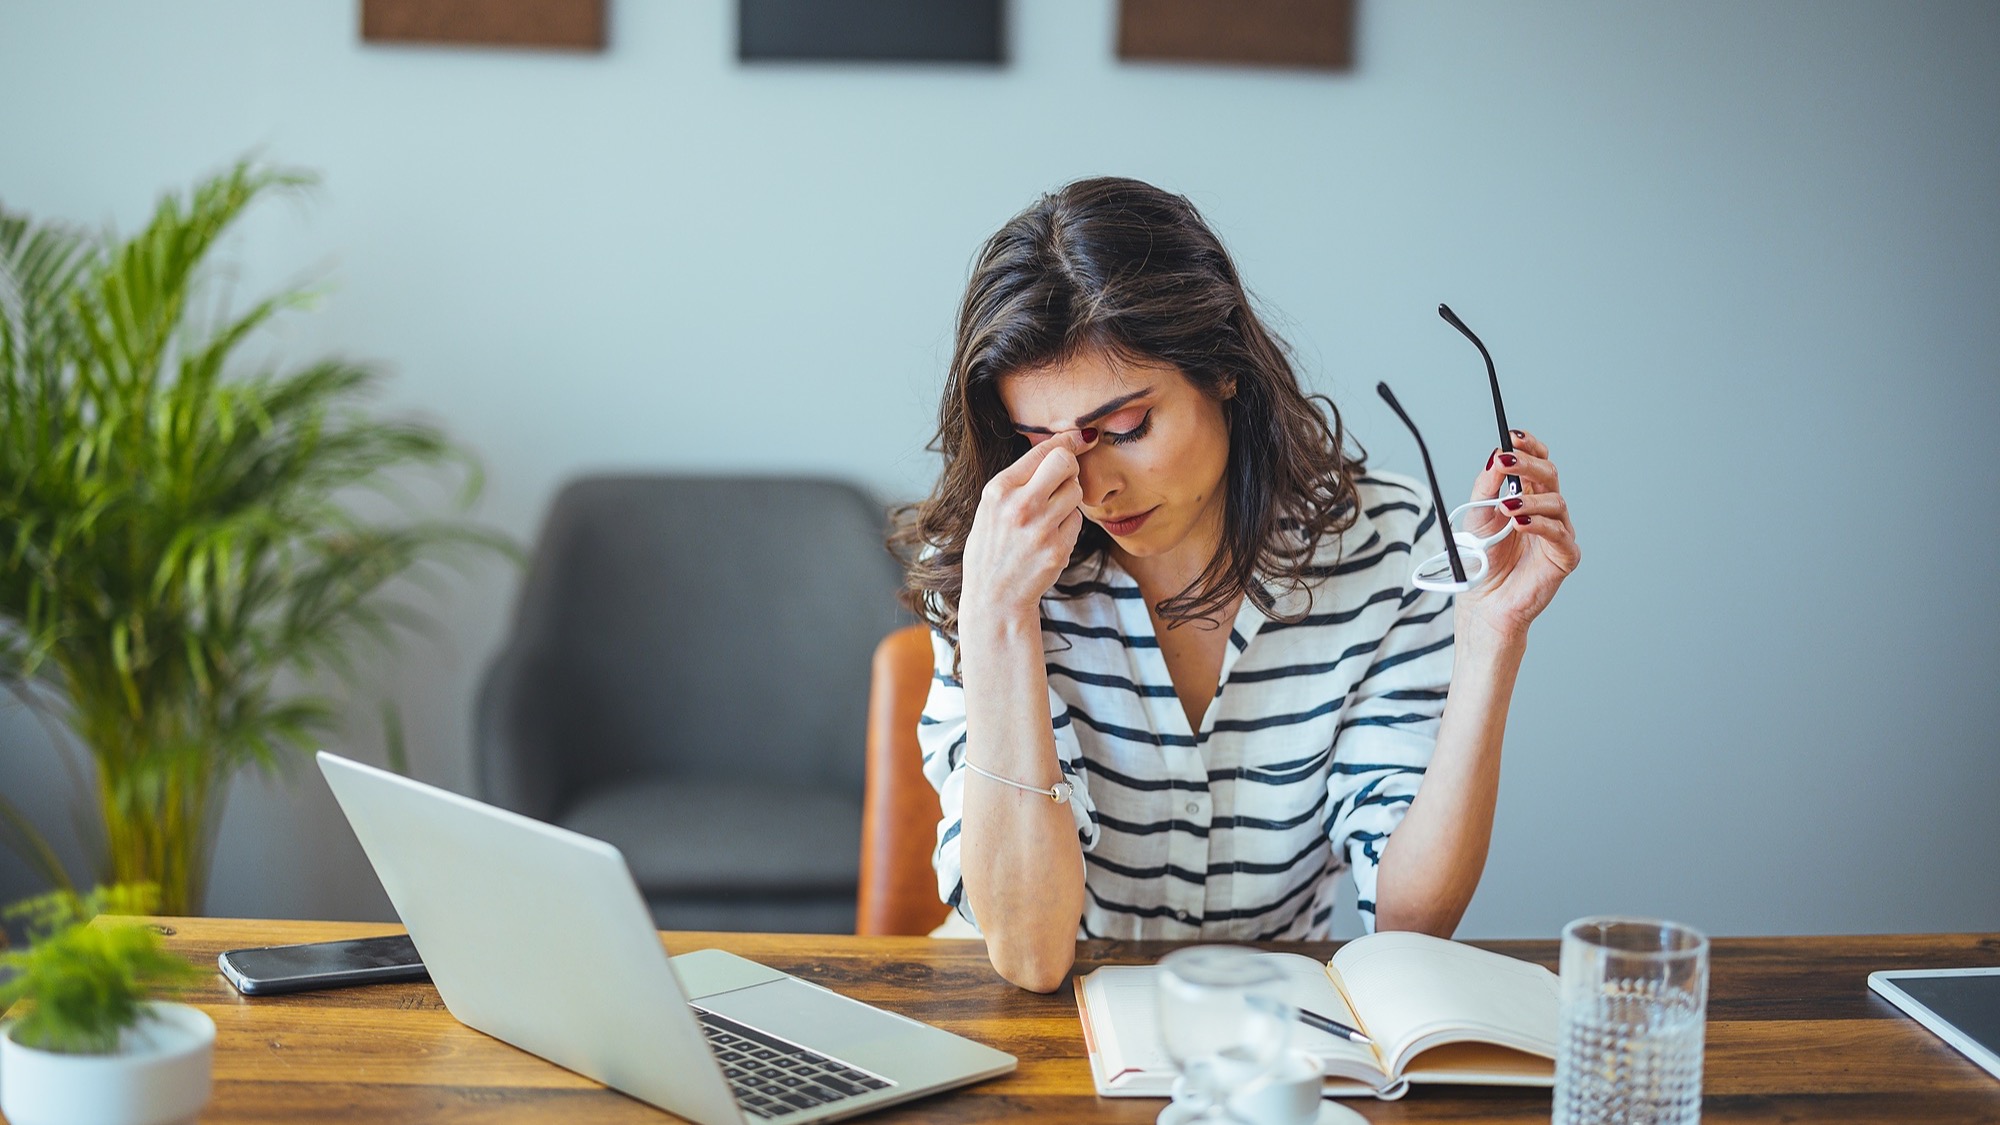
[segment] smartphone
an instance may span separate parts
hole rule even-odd
[[[378,983],[424,980],[429,976],[412,942],[406,935],[241,949],[221,953],[217,961],[222,974],[244,995],[265,995]]]

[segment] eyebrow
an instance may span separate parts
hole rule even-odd
[[[1085,427],[1135,400],[1152,393],[1155,388],[1150,386],[1109,401],[1090,412],[1076,419],[1075,426],[1079,428]],[[1018,433],[1053,434],[1055,431],[1046,428],[1022,425],[1017,423],[1013,426]]]

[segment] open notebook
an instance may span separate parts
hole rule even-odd
[[[1320,1058],[1327,1078],[1326,1093],[1401,1097],[1410,1082],[1536,1086],[1553,1086],[1559,1001],[1558,978],[1546,968],[1454,942],[1415,933],[1379,933],[1348,942],[1325,964],[1296,953],[1264,953],[1288,978],[1288,999],[1297,1006],[1360,1028],[1374,1040],[1373,1046],[1356,1044],[1301,1023],[1294,1025],[1292,1045]],[[1077,980],[1076,991],[1095,1084],[1100,1096],[1168,1097],[1174,1072],[1157,1026],[1156,965],[1102,967]]]

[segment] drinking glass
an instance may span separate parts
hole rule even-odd
[[[1553,1109],[1553,1125],[1694,1125],[1699,1122],[1708,965],[1708,941],[1700,931],[1669,921],[1591,916],[1571,923],[1562,931],[1560,1024]]]
[[[1288,1042],[1294,1012],[1282,1001],[1283,974],[1253,949],[1209,944],[1176,950],[1161,960],[1156,1003],[1165,1048],[1181,1072],[1174,1082],[1173,1101],[1159,1114],[1160,1125],[1238,1121],[1227,1106],[1229,1096],[1258,1082],[1277,1065]]]

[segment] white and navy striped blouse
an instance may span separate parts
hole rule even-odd
[[[1377,868],[1383,844],[1410,805],[1430,759],[1452,669],[1452,598],[1410,585],[1412,562],[1444,549],[1432,505],[1408,478],[1377,473],[1358,479],[1362,516],[1338,541],[1325,540],[1311,573],[1310,613],[1293,624],[1271,619],[1244,598],[1225,652],[1218,689],[1198,732],[1189,730],[1136,582],[1113,562],[1090,560],[1068,570],[1041,606],[1054,739],[1084,854],[1087,892],[1080,937],[1264,940],[1328,937],[1338,872],[1352,870],[1364,926],[1372,932]],[[919,730],[926,774],[941,796],[942,814],[934,860],[943,899],[975,926],[961,878],[960,838],[966,726],[963,694],[946,640],[934,631],[935,675]],[[1307,590],[1279,597],[1278,616],[1305,607]]]

